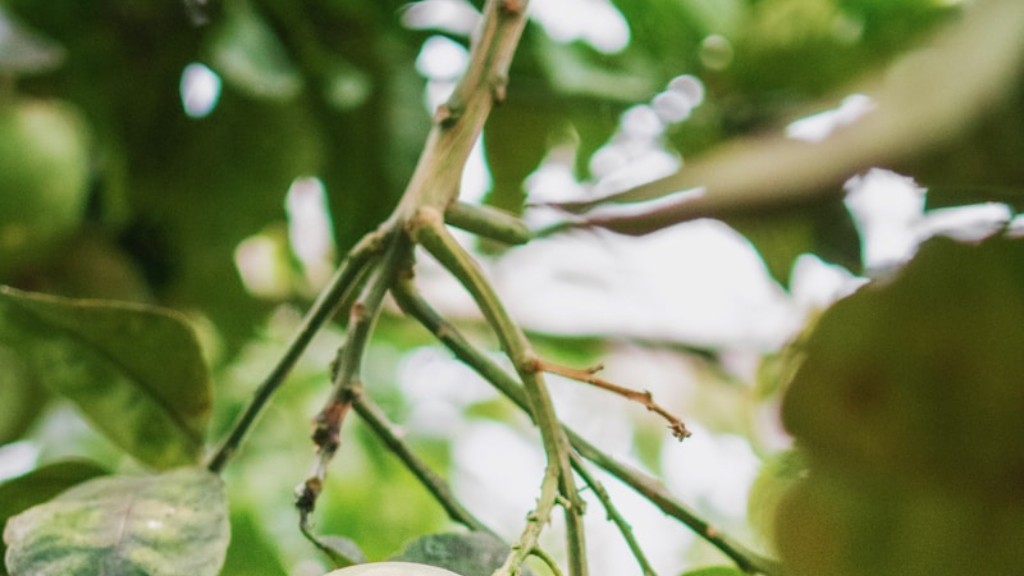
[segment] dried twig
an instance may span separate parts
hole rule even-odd
[[[582,370],[563,366],[543,360],[537,360],[537,369],[548,373],[555,374],[594,386],[613,393],[632,401],[640,403],[648,410],[657,414],[667,421],[672,435],[680,441],[690,436],[691,433],[680,419],[655,402],[650,391],[639,391],[618,385],[598,377],[595,374],[604,368],[600,365]]]

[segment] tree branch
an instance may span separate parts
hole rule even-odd
[[[782,572],[777,562],[752,552],[714,527],[676,499],[655,479],[618,461],[594,446],[567,427],[562,427],[573,448],[579,453],[634,489],[667,514],[677,519],[722,552],[744,571],[772,576],[781,576]],[[460,360],[472,368],[520,408],[529,413],[526,394],[521,385],[493,360],[469,343],[457,328],[440,316],[415,290],[407,279],[398,283],[393,293],[399,305],[405,313],[414,318],[430,331]],[[574,456],[572,465],[578,470],[582,463]]]
[[[570,575],[581,576],[587,574],[585,542],[582,515],[585,504],[578,494],[569,459],[570,450],[545,384],[542,373],[537,368],[537,358],[524,334],[507,313],[501,301],[469,253],[459,245],[445,228],[441,214],[435,209],[427,207],[420,210],[410,224],[410,232],[417,242],[441,263],[469,292],[494,330],[524,385],[528,409],[540,431],[548,463],[545,476],[556,476],[564,504],[568,534]],[[542,499],[535,511],[545,525],[547,521],[542,514],[548,510],[548,502]]]
[[[368,271],[381,252],[383,232],[377,231],[366,236],[353,248],[340,264],[328,285],[319,295],[303,319],[301,325],[272,371],[258,387],[249,403],[237,419],[228,435],[222,442],[219,448],[208,461],[207,467],[211,472],[219,473],[236,453],[249,431],[273,395],[283,383],[315,335],[329,319],[339,312],[340,305],[356,293],[366,278]]]
[[[689,437],[691,433],[682,421],[654,401],[652,393],[648,391],[639,391],[621,386],[595,376],[597,372],[604,368],[600,366],[583,370],[575,369],[563,366],[543,360],[538,360],[538,369],[549,373],[558,375],[592,385],[643,405],[648,410],[654,412],[667,421],[673,436],[679,440]]]
[[[393,454],[395,454],[444,509],[450,518],[472,530],[487,533],[500,539],[498,535],[475,516],[457,500],[448,484],[414,453],[401,437],[399,432],[375,402],[364,393],[359,393],[354,399],[353,406],[356,412]]]

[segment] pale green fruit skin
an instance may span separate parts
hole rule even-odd
[[[405,562],[380,562],[378,563],[361,564],[329,572],[326,576],[459,576],[458,574],[441,568],[422,564]]]
[[[84,119],[73,106],[64,102],[40,100],[0,100],[0,279],[26,265],[45,258],[55,250],[61,240],[77,227],[82,218],[87,200],[89,167],[89,139]]]

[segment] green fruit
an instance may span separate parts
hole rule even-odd
[[[88,191],[88,140],[84,122],[77,110],[69,104],[55,101],[23,100],[0,102],[0,280],[18,269],[48,257],[68,233],[77,227],[83,215]]]
[[[456,573],[437,567],[423,564],[406,562],[380,562],[378,563],[362,564],[333,571],[324,576],[460,576]]]

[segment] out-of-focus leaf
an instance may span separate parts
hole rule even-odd
[[[218,28],[211,37],[208,49],[211,66],[232,84],[253,96],[279,100],[290,100],[300,92],[303,86],[303,78],[291,60],[286,49],[269,24],[264,21],[248,0],[230,0],[225,2],[223,18]]]
[[[528,175],[539,167],[551,144],[550,131],[559,124],[560,116],[543,107],[533,107],[526,103],[516,102],[513,92],[511,101],[493,111],[487,122],[483,136],[488,164],[492,180],[492,188],[487,197],[487,204],[507,211],[513,214],[520,214],[523,210],[525,195],[524,181]]]
[[[739,569],[733,566],[712,566],[698,569],[684,573],[682,576],[744,576],[746,573]]]
[[[542,36],[536,39],[539,58],[556,93],[573,96],[585,96],[606,101],[631,103],[648,99],[660,88],[657,75],[651,70],[645,70],[646,62],[638,58],[629,59],[618,69],[607,59],[601,59],[599,55],[579,44],[560,44]]]
[[[781,500],[792,486],[806,476],[807,466],[803,456],[799,451],[792,449],[774,454],[763,462],[749,492],[747,509],[749,522],[767,543],[774,545],[775,540],[775,517]]]
[[[31,507],[49,500],[61,492],[77,484],[105,474],[106,470],[88,461],[69,460],[54,463],[38,468],[26,474],[0,484],[0,527],[4,526],[9,518],[26,510]],[[0,543],[0,559],[4,556],[7,544]],[[4,566],[0,565],[0,575],[8,575]]]
[[[230,522],[231,538],[226,554],[226,559],[220,576],[286,576],[290,573],[283,564],[274,545],[263,532],[262,528],[251,514],[245,512],[231,513]]]
[[[48,390],[41,385],[22,358],[0,338],[0,380],[0,445],[19,439],[37,419],[51,397]]]
[[[618,214],[611,210],[586,217],[587,224],[633,234],[645,233],[691,219],[757,213],[769,208],[800,205],[822,196],[839,195],[842,182],[866,167],[900,161],[958,136],[1014,84],[1024,55],[1024,4],[1011,0],[991,0],[971,6],[961,21],[940,33],[928,51],[911,53],[899,60],[881,83],[866,82],[864,92],[870,94],[875,108],[852,124],[838,128],[821,142],[808,142],[777,136],[740,140],[727,144],[682,167],[677,173],[610,197],[564,207],[581,213],[605,204],[641,202],[660,198],[659,204],[644,211],[643,205]],[[702,194],[673,197],[679,191],[702,188]]]
[[[366,556],[356,542],[348,538],[335,535],[327,535],[325,536],[318,536],[316,542],[318,546],[331,560],[335,566],[342,567],[365,563],[367,560]]]
[[[52,40],[27,27],[10,16],[6,10],[0,9],[0,74],[21,74],[46,72],[60,66],[65,56],[63,48]]]
[[[1015,375],[1024,372],[1024,356],[1016,352],[1024,346],[1024,333],[1019,328],[1024,322],[1024,241],[995,238],[974,247],[938,237],[924,244],[916,256],[891,282],[871,284],[829,308],[818,321],[804,348],[805,355],[782,404],[785,426],[801,438],[813,464],[819,458],[866,473],[923,475],[952,480],[969,471],[972,484],[991,487],[1014,485],[1017,471],[1024,468],[1024,450],[1020,444],[1001,440],[1024,435],[1024,419],[1017,417],[1024,408],[1024,393]]]
[[[995,573],[1024,561],[1024,550],[1016,544],[1024,534],[1019,520],[1024,504],[1019,485],[1024,463],[1023,444],[1006,439],[1024,437],[1024,394],[1019,375],[1024,373],[1024,332],[1024,240],[996,237],[972,246],[937,237],[922,245],[914,259],[891,279],[875,282],[833,305],[821,317],[806,342],[804,357],[783,400],[782,419],[807,456],[808,474],[781,502],[775,526],[780,553],[796,575],[866,576],[889,573],[919,576],[935,574]]]
[[[204,469],[187,468],[156,476],[97,478],[72,488],[45,504],[33,507],[11,519],[4,530],[4,540],[8,546],[6,565],[12,576],[38,576],[103,573],[154,576],[217,576],[223,563],[229,540],[229,527],[226,500],[220,478]]]
[[[265,229],[268,224],[285,218],[284,201],[290,184],[298,177],[317,174],[321,159],[322,134],[314,116],[304,106],[256,101],[225,93],[215,115],[196,123],[180,116],[164,136],[170,144],[167,157],[158,162],[150,158],[136,167],[136,184],[133,193],[137,219],[128,236],[127,249],[138,251],[137,257],[152,267],[150,271],[158,296],[174,305],[201,309],[214,323],[230,355],[249,336],[269,305],[248,295],[235,268],[235,251],[243,240]],[[341,191],[330,187],[332,209]]]
[[[196,337],[184,319],[173,313],[148,306],[98,301],[74,300],[28,293],[0,286],[0,338],[25,361],[32,377],[73,401],[91,422],[115,443],[146,464],[163,469],[195,462],[200,456],[210,412],[211,385]]]
[[[1024,163],[1019,161],[1024,153],[1024,77],[1016,86],[1014,96],[987,111],[981,121],[968,132],[921,157],[912,159],[895,167],[899,171],[913,175],[916,181],[928,189],[925,199],[928,209],[992,202],[1005,203],[1017,212],[1024,211]]]
[[[474,532],[465,534],[451,533],[429,535],[416,540],[408,544],[401,553],[391,559],[397,561],[422,563],[447,569],[464,576],[488,576],[503,564],[511,551],[508,545],[487,534]],[[524,570],[524,574],[530,575],[529,570]]]
[[[444,569],[419,563],[405,562],[376,562],[358,565],[329,572],[326,576],[464,576]]]
[[[836,198],[833,202],[825,199],[815,203],[787,210],[775,210],[760,214],[729,217],[724,221],[746,237],[756,248],[773,278],[784,286],[788,285],[792,268],[798,256],[805,253],[814,253],[826,260],[843,266],[850,270],[859,271],[861,266],[861,242],[850,215],[840,200]]]
[[[325,101],[343,111],[353,110],[364,104],[371,94],[372,84],[369,76],[353,65],[340,59],[336,59],[330,63],[322,73],[324,77],[324,83],[323,94]]]
[[[366,426],[355,427],[356,441],[348,444],[350,451],[358,449],[363,460],[348,470],[344,477],[337,475],[329,478],[317,507],[320,518],[318,526],[323,534],[343,534],[359,543],[368,558],[379,558],[388,555],[416,536],[440,530],[448,521],[447,516],[417,480],[380,442]],[[412,448],[441,474],[445,469],[443,459],[447,454],[436,456],[418,443]],[[405,401],[396,391],[380,393],[374,396],[383,407],[392,407]],[[369,498],[376,502],[373,515],[365,515],[365,503]]]

